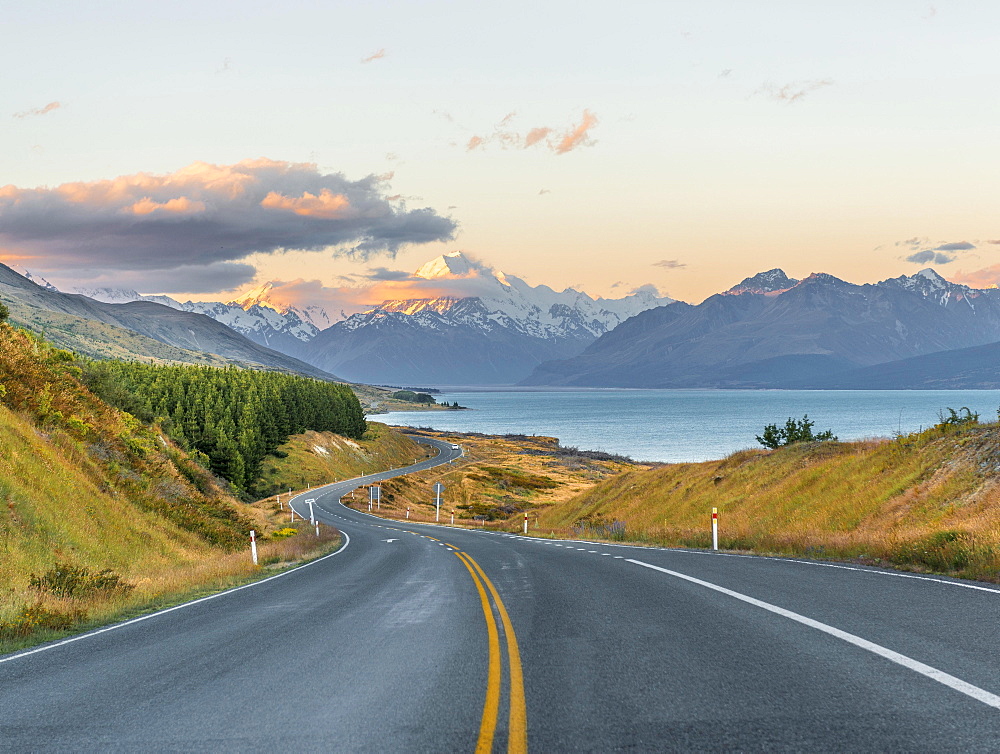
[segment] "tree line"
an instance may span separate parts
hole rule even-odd
[[[259,476],[263,459],[294,435],[309,430],[332,432],[357,439],[368,429],[362,407],[352,390],[346,385],[273,372],[188,365],[155,365],[136,362],[96,361],[85,365],[83,379],[89,389],[106,401],[146,422],[158,422],[166,433],[182,447],[203,454],[210,469],[244,492],[250,490]]]

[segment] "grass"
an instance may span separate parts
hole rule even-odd
[[[678,464],[624,473],[540,514],[540,527],[555,532],[571,533],[590,521],[621,522],[620,538],[657,545],[707,547],[711,544],[710,517],[713,506],[719,510],[720,548],[786,555],[847,559],[994,581],[1000,579],[1000,491],[996,475],[1000,468],[1000,425],[976,425],[964,428],[939,427],[894,440],[797,444],[773,451],[745,450],[715,462]]]
[[[523,520],[523,514],[528,511],[533,521],[546,508],[568,500],[602,480],[626,470],[646,468],[626,459],[561,447],[555,438],[531,436],[490,436],[477,433],[457,433],[420,429],[421,433],[461,446],[465,455],[453,463],[382,482],[381,515],[405,520],[407,508],[413,521],[435,521],[433,485],[437,482],[443,484],[442,520],[450,522],[452,510],[456,515],[456,523],[477,526],[513,526]],[[367,510],[368,492],[360,490],[344,501],[355,508]]]
[[[225,481],[214,477],[158,431],[101,402],[82,386],[72,355],[5,324],[0,324],[0,596],[0,652],[43,639],[59,632],[114,619],[127,612],[179,598],[196,590],[223,588],[263,572],[250,563],[248,536],[251,528],[259,533],[261,565],[278,566],[331,546],[338,535],[332,529],[317,539],[313,531],[272,539],[270,533],[289,524],[272,499],[248,506],[229,494]],[[79,576],[86,589],[53,589],[51,573],[60,567]],[[95,588],[115,582],[123,588]]]
[[[431,453],[426,446],[419,445],[406,435],[389,429],[386,425],[369,421],[366,434],[358,441],[331,433],[310,431],[293,437],[263,462],[261,479],[257,486],[262,495],[287,492],[289,488],[297,490],[393,468],[399,468],[429,457]]]

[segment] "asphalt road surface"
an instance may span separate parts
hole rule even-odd
[[[387,521],[340,506],[339,499],[357,480],[299,495],[294,506],[308,516],[307,498],[320,519],[341,529],[346,544],[332,555],[267,580],[159,614],[0,659],[0,746],[10,751],[525,751],[979,751],[1000,749],[1000,588],[992,585],[824,563],[555,540]],[[461,451],[430,439],[442,455],[415,467],[448,461]],[[409,468],[363,478],[366,483],[414,469]]]

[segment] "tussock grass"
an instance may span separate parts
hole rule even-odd
[[[331,433],[310,431],[293,437],[262,463],[262,475],[257,487],[268,494],[287,493],[288,489],[303,490],[309,485],[314,486],[382,471],[391,468],[399,468],[430,457],[434,453],[404,434],[392,430],[384,424],[368,421],[368,429],[359,441]]]
[[[587,520],[623,521],[629,540],[672,546],[710,547],[710,509],[720,509],[720,547],[735,550],[849,559],[996,581],[1000,575],[1000,429],[994,424],[955,428],[939,427],[893,440],[874,439],[851,443],[828,442],[797,444],[773,451],[745,450],[715,462],[676,464],[621,474],[540,515],[541,528],[568,533]]]
[[[340,535],[329,529],[318,539],[312,529],[273,540],[268,533],[289,525],[270,500],[251,505],[239,502],[228,491],[225,481],[215,477],[158,431],[101,402],[81,385],[73,356],[5,324],[0,326],[0,652],[47,638],[55,633],[112,619],[196,592],[224,587],[329,548]],[[260,535],[260,569],[251,564],[248,536],[252,528]],[[75,577],[52,575],[61,566]]]
[[[428,522],[435,521],[433,486],[437,481],[445,486],[440,520],[450,523],[452,510],[456,511],[456,525],[504,527],[511,528],[522,525],[524,512],[530,512],[532,526],[538,512],[551,505],[569,499],[598,482],[624,470],[640,468],[634,461],[601,453],[589,453],[561,447],[556,438],[518,435],[494,436],[477,433],[454,433],[421,428],[420,432],[451,443],[461,444],[465,455],[452,463],[383,482],[380,515],[403,520],[409,507],[410,520]],[[367,492],[359,489],[352,500],[349,495],[344,502],[367,511]]]

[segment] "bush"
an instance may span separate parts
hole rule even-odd
[[[939,412],[939,421],[937,428],[941,429],[956,428],[962,428],[978,424],[979,420],[979,414],[971,411],[968,407],[962,407],[957,411],[951,407],[944,409],[949,413],[946,417],[943,412]]]
[[[59,597],[81,597],[100,592],[112,592],[127,593],[133,589],[133,585],[122,580],[120,576],[108,569],[95,573],[85,568],[57,562],[53,568],[41,575],[32,575],[29,580],[30,586],[40,592],[46,592]]]
[[[7,320],[9,316],[9,311],[5,304],[0,301],[0,322],[3,322]]]
[[[762,435],[756,436],[756,440],[766,448],[773,449],[799,442],[824,441],[836,441],[837,437],[833,435],[831,430],[813,434],[812,429],[816,423],[808,419],[808,415],[804,415],[800,421],[789,417],[784,426],[779,428],[776,424],[765,425]]]

